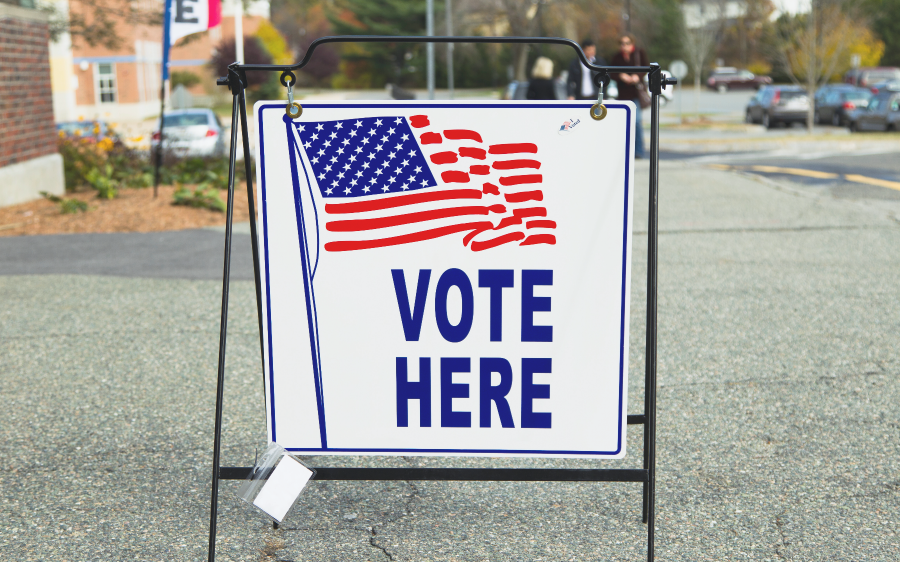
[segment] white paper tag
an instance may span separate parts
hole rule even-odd
[[[276,520],[281,522],[288,512],[314,473],[290,456],[285,456],[273,471],[253,502],[254,505],[265,512]]]

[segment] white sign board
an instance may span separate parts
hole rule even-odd
[[[604,121],[589,118],[590,102],[326,102],[304,103],[301,118],[287,119],[284,101],[257,102],[257,160],[267,417],[270,439],[299,454],[592,457],[617,458],[625,455],[633,161],[634,106],[629,102],[610,103]]]

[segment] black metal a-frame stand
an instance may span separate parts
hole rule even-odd
[[[208,561],[215,562],[215,553],[219,481],[223,479],[246,479],[253,467],[220,467],[221,436],[228,305],[238,119],[240,123],[247,186],[261,353],[263,349],[260,271],[256,217],[253,194],[245,92],[247,71],[282,72],[281,81],[306,65],[319,45],[338,42],[427,43],[532,43],[565,45],[574,49],[583,64],[596,73],[595,82],[601,88],[610,81],[609,73],[648,73],[651,108],[646,345],[645,395],[643,414],[627,415],[627,424],[644,425],[643,469],[557,469],[489,468],[350,468],[316,467],[316,480],[429,481],[524,481],[639,482],[643,484],[643,521],[647,526],[647,561],[654,561],[656,460],[657,270],[659,144],[659,97],[663,87],[675,84],[675,80],[664,78],[658,65],[623,67],[598,66],[591,63],[576,42],[564,38],[440,36],[333,36],[318,39],[312,43],[301,61],[293,65],[231,64],[227,77],[220,78],[216,84],[229,87],[233,97],[221,315],[210,514]]]

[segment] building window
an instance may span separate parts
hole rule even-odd
[[[116,86],[115,65],[112,63],[100,63],[96,65],[97,87],[100,103],[116,103]]]

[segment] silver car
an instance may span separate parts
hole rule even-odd
[[[900,131],[900,92],[887,91],[879,94],[871,99],[867,108],[851,114],[849,126],[852,131]]]
[[[212,156],[219,157],[225,155],[225,131],[217,115],[211,109],[188,109],[168,112],[164,115],[163,139],[163,149],[179,156]],[[151,149],[155,151],[160,139],[158,128],[152,135]]]

